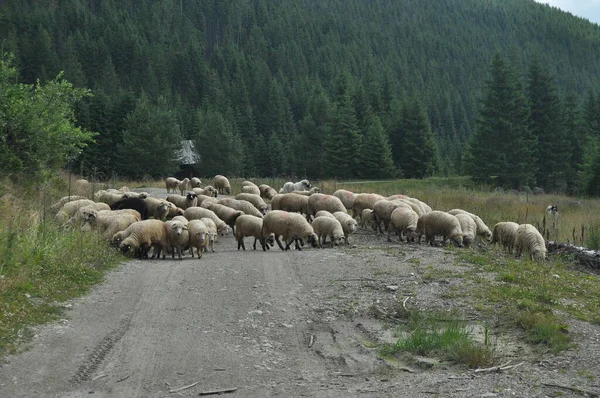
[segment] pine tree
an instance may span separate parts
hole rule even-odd
[[[530,184],[534,179],[535,173],[533,152],[535,148],[535,139],[529,131],[529,109],[518,78],[515,72],[508,67],[500,56],[496,55],[492,60],[491,69],[491,77],[486,83],[486,93],[481,105],[480,115],[476,121],[476,130],[467,148],[464,160],[465,172],[477,182],[510,188],[516,188],[523,184]]]
[[[567,176],[567,187],[568,193],[572,194],[576,193],[582,182],[583,176],[584,154],[587,141],[585,130],[583,117],[576,94],[569,94],[564,101],[564,106],[563,129],[569,136],[570,163],[569,168],[570,172]]]
[[[127,116],[124,123],[123,142],[118,147],[118,153],[121,173],[133,178],[142,178],[147,177],[156,178],[163,177],[176,171],[178,165],[177,152],[181,147],[181,135],[173,113],[168,108],[165,100],[160,97],[157,105],[151,104],[147,96],[143,92],[134,111]]]
[[[537,139],[537,167],[536,180],[538,185],[550,191],[565,190],[567,185],[567,177],[570,173],[569,169],[571,153],[569,143],[566,138],[562,120],[560,101],[553,84],[553,80],[547,71],[543,69],[538,60],[534,60],[530,67],[529,73],[528,96],[531,109],[530,113],[531,131]]]
[[[359,177],[366,179],[379,179],[392,178],[394,175],[394,164],[393,162],[391,148],[379,117],[370,111],[371,115],[367,119],[366,133],[361,145],[358,159],[359,169]]]
[[[325,176],[332,177],[338,179],[346,179],[357,175],[357,164],[356,160],[360,149],[360,134],[350,95],[346,93],[342,95],[341,99],[334,111],[333,118],[324,141],[324,152],[323,167]]]

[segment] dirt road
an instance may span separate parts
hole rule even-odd
[[[408,363],[384,361],[379,357],[376,343],[395,340],[380,317],[372,316],[373,308],[403,301],[403,297],[410,297],[406,305],[412,308],[461,305],[468,316],[469,303],[452,303],[444,298],[445,289],[458,282],[452,279],[434,280],[424,278],[425,269],[432,264],[441,269],[458,272],[465,268],[455,264],[452,252],[440,248],[390,243],[362,230],[348,247],[283,252],[276,248],[270,251],[238,251],[232,236],[220,238],[215,253],[207,253],[202,259],[130,261],[109,274],[106,281],[87,296],[69,303],[63,320],[37,329],[29,350],[7,358],[0,368],[0,397],[143,397],[196,396],[200,393],[228,389],[237,389],[225,395],[233,397],[299,396],[320,397],[449,397],[552,396],[559,391],[564,396],[579,395],[576,391],[547,387],[543,382],[569,386],[576,384],[581,390],[598,391],[599,328],[585,324],[579,325],[578,335],[587,350],[572,350],[541,360],[529,352],[524,344],[515,343],[503,353],[504,357],[524,364],[511,371],[478,373],[458,367],[426,360]],[[583,370],[594,373],[595,377],[584,374]]]

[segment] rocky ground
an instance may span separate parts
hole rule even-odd
[[[600,391],[600,326],[569,320],[569,330],[578,346],[554,355],[532,348],[514,331],[491,331],[497,364],[521,365],[501,371],[477,371],[436,358],[422,358],[405,353],[383,358],[380,347],[397,341],[396,326],[405,321],[407,312],[433,310],[459,315],[468,322],[474,338],[482,338],[483,321],[468,293],[469,282],[460,276],[474,267],[456,260],[455,252],[443,248],[393,243],[368,231],[359,231],[349,246],[298,251],[238,251],[232,236],[220,238],[215,253],[207,253],[202,259],[130,261],[121,265],[87,296],[65,304],[64,319],[36,329],[35,337],[23,353],[5,358],[0,368],[0,397],[141,397],[196,396],[203,393],[227,392],[230,397],[300,396],[321,397],[496,397],[597,396]]]

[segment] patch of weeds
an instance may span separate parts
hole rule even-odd
[[[570,336],[567,333],[568,329],[566,325],[562,324],[553,314],[536,311],[520,311],[515,318],[515,323],[525,331],[527,341],[533,344],[539,345],[543,345],[548,348],[551,352],[556,353],[571,347],[572,345]]]
[[[421,265],[421,259],[417,258],[411,258],[407,260],[406,263],[409,263],[417,265]]]
[[[380,350],[382,356],[391,356],[403,350],[414,354],[427,356],[436,355],[459,364],[464,364],[470,367],[475,367],[492,363],[494,358],[494,352],[490,345],[481,344],[474,340],[465,322],[457,318],[454,313],[422,312],[411,312],[407,327],[407,336],[398,340],[395,344],[384,345]]]
[[[594,250],[600,250],[600,224],[593,224],[588,227],[586,232],[586,236],[584,244],[586,248]]]

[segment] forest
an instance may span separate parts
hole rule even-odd
[[[532,0],[371,0],[214,0],[143,0],[8,0],[0,2],[0,51],[4,70],[17,70],[0,76],[1,87],[44,87],[72,84],[66,92],[77,94],[72,114],[65,114],[76,134],[90,134],[62,154],[61,161],[83,175],[104,178],[159,178],[179,171],[175,154],[182,139],[193,140],[202,158],[196,173],[209,177],[217,173],[243,177],[294,177],[352,179],[422,178],[433,175],[468,175],[484,185],[516,189],[525,185],[558,192],[599,194],[600,164],[600,73],[600,26]],[[15,174],[30,169],[36,151],[13,137],[35,135],[35,125],[14,122],[23,90],[6,90],[0,95],[1,169]],[[56,164],[37,162],[39,170]]]

